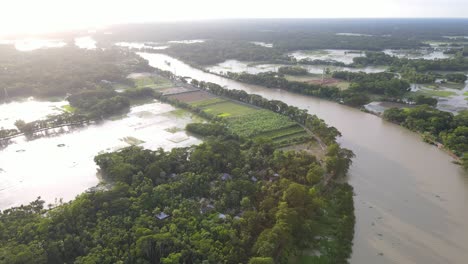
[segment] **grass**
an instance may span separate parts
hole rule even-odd
[[[173,134],[184,130],[184,129],[176,127],[172,127],[170,128],[166,128],[165,131],[166,131]]]
[[[182,109],[177,109],[169,112],[170,114],[180,118],[183,117],[184,117],[190,114],[191,113],[186,110]]]
[[[309,73],[311,74],[303,75],[285,75],[284,77],[289,81],[296,81],[305,82],[313,80],[320,80],[322,76],[321,74],[317,74]]]
[[[465,83],[458,83],[452,82],[448,82],[441,85],[444,87],[454,89],[458,89],[460,90],[464,88],[465,87]]]
[[[149,87],[150,88],[157,89],[173,87],[173,85],[171,81],[165,78],[158,76],[143,76],[145,77],[141,77],[133,79],[134,83],[137,88]]]
[[[267,110],[259,110],[255,112],[247,115],[235,117],[231,117],[227,119],[229,127],[234,132],[242,136],[250,137],[254,137],[266,132],[289,128],[298,124],[293,121],[287,117]]]
[[[70,113],[74,113],[76,110],[76,108],[71,106],[72,105],[66,105],[62,106],[62,109],[67,112]]]
[[[322,75],[320,74],[309,74],[305,75],[300,75],[298,76],[288,75],[283,76],[289,81],[307,82],[314,81],[322,80]],[[339,88],[341,90],[345,90],[349,88],[350,84],[350,82],[339,80],[339,82],[330,84],[327,86],[335,86]],[[325,76],[325,78],[331,78],[331,76],[327,75],[329,76]]]
[[[288,128],[284,128],[277,130],[272,130],[258,135],[257,138],[261,137],[265,137],[274,139],[293,134],[300,132],[305,132],[303,128],[298,125],[294,125]]]
[[[242,104],[229,101],[225,101],[225,102],[218,103],[213,105],[209,105],[208,107],[202,107],[203,110],[208,113],[222,117],[235,117],[245,115],[258,111],[258,109]]]
[[[451,91],[439,90],[420,90],[414,93],[416,94],[420,94],[429,96],[444,97],[450,97],[456,95],[456,93]]]
[[[341,90],[345,90],[349,88],[350,84],[350,82],[343,81],[341,82],[340,82],[336,84],[335,85]]]
[[[113,84],[113,89],[116,90],[125,90],[133,88],[131,86],[119,83],[115,83],[117,84]]]
[[[190,103],[192,105],[196,107],[204,108],[205,107],[216,104],[224,102],[226,102],[226,100],[218,97],[214,97],[216,98],[204,99],[206,100],[197,101]]]
[[[273,141],[276,145],[281,146],[286,146],[299,144],[312,141],[313,140],[312,136],[311,136],[304,131],[303,132],[299,132],[294,134],[287,135],[282,137],[273,139]]]
[[[426,88],[431,89],[439,89],[440,88],[438,84],[427,84],[423,86]]]

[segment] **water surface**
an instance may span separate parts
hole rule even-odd
[[[113,121],[105,121],[99,124],[76,129],[58,136],[45,137],[29,141],[22,137],[14,139],[12,144],[0,151],[0,209],[27,203],[40,196],[48,203],[54,203],[56,198],[68,201],[89,188],[98,185],[97,168],[93,160],[98,153],[118,150],[129,145],[124,138],[131,137],[145,142],[139,146],[154,150],[161,147],[167,150],[176,147],[183,147],[201,143],[199,140],[187,134],[183,130],[186,124],[193,122],[191,115],[166,104],[155,102],[149,104],[133,107],[127,116]],[[26,105],[27,109],[32,109],[31,105]],[[1,127],[4,121],[0,121]]]
[[[16,128],[14,124],[17,120],[22,120],[26,122],[31,122],[36,120],[45,119],[49,115],[54,115],[58,114],[63,113],[63,106],[68,105],[68,101],[49,102],[51,101],[39,101],[32,98],[22,100],[1,104],[0,105],[0,128],[9,129]]]
[[[292,65],[280,64],[260,64],[252,62],[246,62],[235,60],[227,60],[227,61],[211,66],[205,68],[209,71],[220,74],[224,74],[228,72],[232,72],[237,73],[246,72],[252,74],[256,74],[266,72],[277,72],[280,67],[285,66],[290,66]],[[322,74],[327,68],[331,71],[340,71],[363,72],[370,73],[383,72],[388,68],[383,66],[371,66],[362,68],[342,67],[333,66],[325,65],[297,65],[300,67],[307,69],[309,73],[318,74]]]
[[[364,52],[348,50],[330,49],[325,50],[320,50],[300,51],[296,51],[289,54],[294,57],[298,60],[304,59],[317,60],[331,60],[341,62],[348,64],[353,63],[353,59],[357,57],[361,57],[365,55]]]

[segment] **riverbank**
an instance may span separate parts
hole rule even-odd
[[[421,131],[414,131],[419,134],[424,142],[428,143],[437,147],[438,148],[443,150],[453,158],[455,164],[461,165],[461,160],[460,156],[456,155],[453,150],[447,147],[443,144],[427,136],[427,133],[419,132]],[[232,78],[228,75],[223,74],[213,73],[209,71],[203,71],[210,74],[213,74],[220,77],[230,79],[234,81],[239,81],[237,80]],[[325,100],[327,100],[342,104],[344,103],[340,100],[335,100],[328,98],[318,97]],[[358,109],[363,110],[363,106],[359,106],[357,105],[355,106],[347,104],[343,104],[345,105],[354,108]],[[376,114],[377,116],[382,117],[382,116],[374,112],[370,111],[365,111],[365,108],[364,111],[372,114]],[[403,103],[405,102],[401,100],[394,100],[390,102],[394,102]],[[309,94],[304,94],[299,92],[296,93],[305,95],[309,96],[313,96]],[[408,104],[409,107],[415,107],[415,105],[413,104]],[[394,123],[399,124],[398,122],[394,122]],[[291,92],[295,92],[297,91],[293,91]],[[281,89],[283,88],[278,88]]]

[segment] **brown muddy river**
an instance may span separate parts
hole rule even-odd
[[[356,223],[354,244],[351,262],[356,264],[377,263],[465,263],[468,258],[468,178],[459,166],[453,164],[450,156],[438,149],[423,142],[418,135],[396,125],[384,121],[380,118],[340,104],[275,89],[243,84],[194,69],[183,63],[165,55],[157,54],[140,53],[152,66],[171,71],[178,75],[191,77],[200,80],[213,82],[234,89],[240,89],[261,95],[269,99],[277,99],[300,108],[308,109],[310,113],[315,114],[340,130],[344,136],[339,140],[343,146],[352,149],[357,156],[349,173],[349,181],[355,190]]]

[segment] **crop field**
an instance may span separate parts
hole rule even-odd
[[[196,101],[190,104],[197,107],[203,108],[216,104],[228,101],[226,100],[218,97],[214,97],[210,99],[200,100],[202,101]]]
[[[208,95],[213,96],[205,99],[190,102],[191,105],[201,108],[205,112],[223,118],[226,122],[229,129],[235,133],[241,136],[258,139],[259,138],[267,138],[281,146],[292,145],[288,143],[302,142],[313,139],[302,127],[288,117],[278,114],[268,110],[262,109],[235,101],[214,96],[205,92]],[[187,95],[193,93],[187,93],[179,95]]]
[[[236,117],[246,115],[254,112],[259,111],[259,110],[253,107],[239,103],[238,103],[231,101],[223,101],[225,102],[221,102],[212,104],[208,104],[207,106],[201,107],[205,112],[221,117]]]
[[[137,88],[149,87],[155,89],[165,88],[172,87],[173,85],[171,81],[163,77],[159,76],[142,76],[138,77],[133,79],[133,80]]]
[[[295,124],[288,128],[283,128],[276,130],[272,130],[261,134],[256,137],[266,137],[274,139],[293,134],[305,132],[304,129],[297,124]]]
[[[423,89],[425,90],[420,90],[414,93],[419,94],[420,94],[428,96],[445,97],[450,97],[456,95],[456,93],[451,91],[443,90],[435,90]]]
[[[287,117],[267,110],[257,110],[256,112],[241,116],[228,118],[229,128],[238,134],[242,136],[251,137],[255,137],[271,131],[276,131],[276,134],[280,130],[289,128],[298,124]]]
[[[202,102],[215,98],[218,98],[213,95],[204,91],[195,91],[193,92],[183,93],[170,95],[169,97],[172,98],[176,99],[179,101],[187,103]]]

